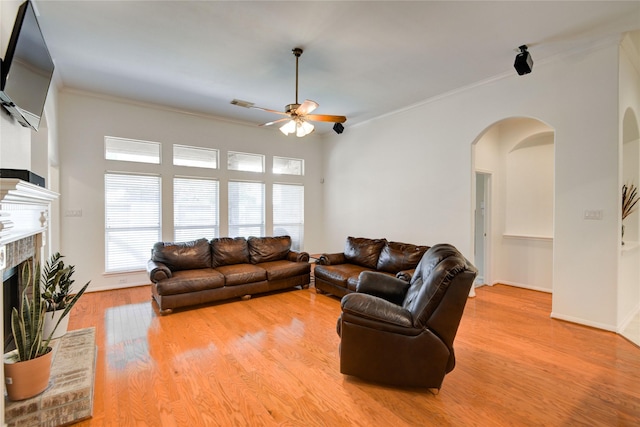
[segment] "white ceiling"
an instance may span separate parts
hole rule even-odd
[[[535,67],[561,54],[587,48],[628,31],[640,30],[640,1],[207,1],[77,1],[35,0],[40,23],[64,87],[91,91],[257,124],[277,118],[274,114],[230,105],[233,98],[249,101],[256,105],[282,111],[285,105],[295,101],[295,59],[290,50],[296,46],[305,49],[300,59],[299,102],[310,98],[320,104],[315,114],[347,115],[346,127],[416,104],[456,89],[514,73],[513,64],[518,45],[528,44]],[[316,129],[330,132],[331,123],[321,123]]]

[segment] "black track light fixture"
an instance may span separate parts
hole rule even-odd
[[[344,126],[340,123],[335,123],[333,127],[333,129],[337,134],[341,134],[344,130]]]

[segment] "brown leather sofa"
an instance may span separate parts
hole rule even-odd
[[[342,314],[338,320],[337,330],[341,338],[340,347],[340,371],[344,374],[390,385],[420,387],[440,389],[445,375],[454,369],[456,362],[453,344],[470,290],[477,273],[476,269],[454,246],[447,244],[439,244],[433,246],[424,254],[410,282],[373,272],[362,272],[356,292],[347,295],[341,299]]]
[[[408,282],[423,255],[430,248],[426,246],[421,246],[405,243],[388,241],[384,239],[373,239],[349,236],[346,240],[344,252],[339,253],[323,254],[319,257],[314,268],[314,274],[316,291],[320,293],[328,293],[340,297],[350,293],[355,292],[359,276],[363,271],[374,271],[403,279]]]
[[[168,313],[176,308],[196,305],[221,300],[245,296],[298,286],[306,287],[310,282],[310,267],[308,253],[291,251],[291,239],[289,236],[257,237],[215,238],[210,241],[203,239],[182,243],[158,242],[153,246],[151,258],[146,265],[151,283],[152,297],[157,303],[162,314]]]

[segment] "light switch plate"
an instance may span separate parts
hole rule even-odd
[[[584,219],[589,220],[602,220],[603,215],[603,211],[601,210],[585,210],[584,213]]]

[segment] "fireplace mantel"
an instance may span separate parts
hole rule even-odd
[[[48,226],[48,221],[51,202],[58,198],[59,194],[45,188],[15,178],[0,178],[0,246],[26,237],[45,232]]]

